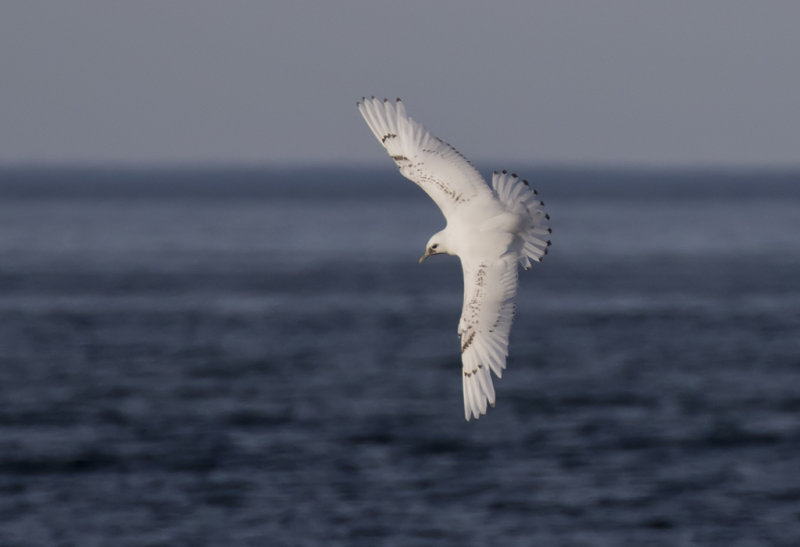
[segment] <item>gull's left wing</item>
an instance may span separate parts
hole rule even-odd
[[[495,395],[490,370],[499,378],[506,365],[509,335],[514,313],[513,299],[517,290],[517,258],[511,255],[506,255],[499,258],[481,260],[461,258],[464,280],[464,299],[462,313],[458,329],[461,345],[463,372],[463,388],[465,419],[469,421],[472,416],[477,418],[486,413],[487,403],[494,407]]]
[[[491,190],[475,167],[451,146],[433,135],[405,114],[405,108],[401,100],[391,101],[386,99],[380,100],[373,97],[357,103],[360,112],[373,133],[395,162],[403,175],[417,184],[433,199],[446,218],[460,205],[480,195],[491,197]]]

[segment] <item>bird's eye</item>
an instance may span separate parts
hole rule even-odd
[[[438,247],[438,242],[437,244],[433,244],[431,247],[432,250],[436,250]]]

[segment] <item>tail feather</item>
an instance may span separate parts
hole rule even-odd
[[[516,174],[510,174],[506,171],[499,172],[495,171],[492,180],[494,191],[499,200],[512,211],[524,215],[527,221],[519,238],[519,261],[521,266],[526,269],[530,268],[530,260],[540,262],[550,246],[549,235],[552,231],[549,226],[549,216],[544,210],[544,202],[538,199],[536,191],[529,186],[527,181],[519,178]]]

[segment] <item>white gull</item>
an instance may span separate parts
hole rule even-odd
[[[371,130],[397,165],[402,175],[419,185],[440,208],[447,222],[446,228],[431,237],[419,262],[434,254],[448,254],[460,257],[464,279],[464,301],[458,329],[461,345],[463,371],[462,378],[465,419],[485,414],[488,405],[495,406],[495,395],[490,370],[500,378],[506,365],[509,335],[515,308],[513,300],[517,290],[517,263],[527,270],[531,260],[540,262],[550,244],[549,216],[543,210],[544,203],[538,199],[526,181],[506,171],[493,172],[491,189],[475,167],[455,149],[430,133],[407,115],[402,101],[370,98],[357,103],[358,108]]]

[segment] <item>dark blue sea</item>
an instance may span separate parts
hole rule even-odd
[[[445,223],[432,201],[388,164],[376,169],[5,169],[0,172],[0,545],[7,546],[628,546],[800,546],[800,172],[519,169],[538,188],[552,219],[553,245],[545,262],[521,274],[508,368],[497,388],[497,406],[478,421],[464,422],[457,326],[463,294],[458,259],[440,256],[418,265],[426,240]]]

